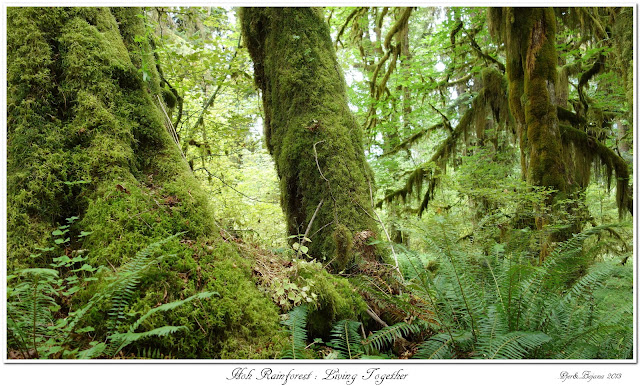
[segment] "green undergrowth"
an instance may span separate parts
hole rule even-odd
[[[590,228],[559,244],[542,264],[528,253],[528,242],[520,240],[492,244],[489,253],[457,236],[461,229],[446,218],[440,217],[429,223],[432,233],[424,236],[427,246],[424,252],[404,248],[399,257],[405,280],[402,294],[389,294],[380,283],[362,281],[359,286],[368,287],[370,312],[379,314],[380,305],[385,303],[400,308],[405,317],[387,323],[379,320],[368,324],[353,318],[342,319],[333,323],[329,338],[313,333],[308,304],[301,304],[291,310],[284,322],[289,339],[283,356],[287,358],[362,359],[402,358],[431,359],[632,359],[633,352],[633,262],[626,252],[627,240],[617,236],[631,224],[604,225]],[[521,239],[536,238],[535,234],[521,233]],[[587,261],[586,270],[575,270]],[[625,249],[611,252],[612,245]]]

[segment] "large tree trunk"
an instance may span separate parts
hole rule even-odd
[[[509,94],[510,108],[517,124],[520,143],[522,172],[527,182],[536,187],[551,189],[554,192],[547,196],[546,205],[553,206],[558,200],[567,198],[575,191],[575,186],[569,178],[558,120],[556,103],[557,61],[555,30],[555,15],[552,8],[503,8],[502,17],[507,57],[507,73],[509,81]],[[540,258],[543,259],[549,252],[549,242],[564,239],[569,232],[557,232],[542,238]],[[543,212],[535,218],[539,231],[544,228],[552,221],[550,216]],[[574,223],[571,228],[575,229],[580,224]]]
[[[151,322],[160,325],[189,325],[189,333],[153,341],[161,353],[181,357],[269,358],[277,355],[280,339],[278,310],[263,292],[257,289],[251,277],[251,268],[232,246],[222,241],[208,207],[207,199],[165,127],[158,97],[161,93],[153,55],[147,40],[139,8],[9,8],[7,18],[7,117],[8,125],[7,198],[8,214],[7,249],[9,270],[27,266],[47,267],[58,254],[87,249],[90,263],[95,266],[117,267],[153,242],[179,232],[186,232],[183,236],[164,245],[166,258],[160,266],[151,270],[130,305],[131,312],[144,312],[157,304],[187,297],[202,290],[217,291],[220,297],[206,301],[190,303]],[[35,248],[53,245],[51,232],[73,215],[81,218],[69,229],[70,240],[54,251],[37,255]],[[96,313],[88,323],[104,335],[104,314]],[[82,238],[76,236],[82,231],[93,233]],[[71,304],[72,311],[83,304]]]
[[[265,119],[266,144],[275,161],[281,188],[281,203],[286,216],[289,235],[299,235],[298,243],[303,244],[303,234],[310,238],[308,254],[314,258],[326,258],[337,272],[354,265],[355,249],[364,247],[367,238],[377,234],[377,225],[373,217],[371,197],[372,175],[364,156],[362,132],[349,109],[343,76],[337,62],[329,31],[318,8],[245,8],[242,14],[242,27],[246,43],[254,62],[256,82],[262,91]]]

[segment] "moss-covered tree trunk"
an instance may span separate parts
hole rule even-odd
[[[222,241],[203,192],[163,124],[158,75],[139,8],[9,8],[7,18],[7,151],[7,201],[8,211],[7,242],[8,268],[10,272],[23,267],[48,267],[54,257],[82,250],[92,265],[115,269],[149,244],[179,232],[187,233],[163,246],[166,257],[160,266],[151,269],[132,299],[128,312],[140,314],[160,304],[187,297],[201,291],[217,291],[221,296],[206,301],[190,303],[169,313],[159,314],[148,320],[148,327],[167,325],[187,325],[189,332],[153,340],[154,346],[164,355],[179,357],[270,358],[277,354],[280,342],[278,310],[263,292],[258,290],[252,280],[250,266],[231,245]],[[56,247],[51,233],[73,216],[80,217],[69,229],[69,240]],[[89,315],[86,323],[94,327],[97,334],[106,334],[106,311]],[[101,284],[71,298],[70,311],[76,310]],[[52,246],[55,250],[38,254],[36,249]],[[93,232],[85,237],[78,237],[81,232]]]
[[[524,160],[522,171],[528,182],[536,186],[543,186],[555,189],[559,192],[567,192],[570,188],[566,173],[562,155],[562,145],[557,114],[555,85],[557,77],[556,71],[557,57],[555,46],[555,16],[552,8],[506,8],[504,18],[506,24],[507,70],[509,81],[510,108],[519,127],[521,148]]]
[[[308,254],[314,258],[326,258],[337,272],[354,265],[355,250],[364,246],[366,239],[377,234],[377,224],[373,217],[371,198],[372,175],[364,156],[362,132],[349,109],[346,96],[344,78],[338,65],[328,28],[319,9],[309,8],[245,8],[242,13],[242,27],[246,43],[253,60],[256,82],[262,91],[264,111],[266,144],[274,159],[280,180],[282,206],[285,213],[290,235],[298,235],[300,244],[305,233],[310,240]]]
[[[510,108],[517,124],[520,142],[522,174],[531,185],[550,189],[555,192],[548,196],[547,205],[553,205],[560,199],[566,199],[574,190],[565,162],[562,139],[559,126],[556,101],[557,61],[555,30],[556,28],[555,15],[552,8],[504,8],[502,16],[507,57],[507,73],[509,81],[509,94]],[[546,239],[541,242],[541,260],[547,255],[549,241],[563,239],[562,232],[555,232],[550,239]],[[538,230],[544,227],[551,221],[547,215],[541,215],[535,219]]]

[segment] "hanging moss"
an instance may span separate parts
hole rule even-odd
[[[611,29],[612,35],[613,45],[615,52],[615,60],[616,66],[620,71],[626,92],[628,112],[627,117],[630,126],[633,126],[634,117],[633,116],[633,99],[634,91],[633,66],[633,52],[634,30],[633,7],[621,7],[616,9],[617,12],[613,16],[614,21]]]
[[[574,145],[576,155],[581,158],[578,162],[582,169],[581,173],[585,176],[591,175],[591,167],[592,163],[596,162],[605,168],[605,175],[608,187],[610,187],[612,181],[612,177],[615,172],[616,190],[616,201],[620,217],[622,217],[627,213],[633,213],[633,206],[630,185],[630,174],[626,163],[623,159],[607,146],[583,131],[567,125],[561,125],[562,135],[565,141]]]
[[[321,10],[313,8],[245,8],[241,14],[243,34],[254,63],[255,80],[262,91],[265,119],[265,132],[266,144],[274,159],[280,180],[282,206],[284,210],[290,235],[304,235],[319,204],[323,203],[308,232],[312,241],[308,244],[310,256],[334,261],[333,268],[337,270],[353,264],[354,254],[347,241],[353,239],[353,233],[368,230],[377,231],[377,225],[367,212],[371,209],[370,193],[373,183],[372,173],[365,160],[361,128],[357,124],[347,104],[344,80],[337,62],[328,27],[322,18]]]
[[[183,238],[166,244],[162,252],[170,256],[144,279],[130,306],[133,313],[143,312],[156,305],[187,297],[203,290],[218,291],[221,297],[191,304],[148,321],[150,325],[187,325],[189,332],[157,340],[164,353],[179,357],[272,358],[279,352],[284,339],[280,334],[277,308],[253,283],[250,266],[235,249],[221,240],[204,192],[196,181],[164,126],[161,113],[155,103],[162,90],[153,57],[147,43],[135,39],[145,35],[139,8],[91,8],[9,8],[7,18],[7,73],[8,119],[7,199],[8,215],[7,250],[9,270],[21,266],[47,266],[53,257],[79,249],[87,250],[90,263],[95,266],[118,267],[147,245],[178,232],[186,232]],[[53,245],[51,232],[72,216],[80,217],[69,233],[73,239],[58,250],[32,258],[36,248]],[[104,309],[95,311],[88,322],[97,332],[106,333]],[[73,297],[72,310],[82,305],[89,295],[89,291]],[[82,239],[75,237],[80,231],[93,232]]]

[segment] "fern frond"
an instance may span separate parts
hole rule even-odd
[[[329,342],[329,346],[335,348],[339,353],[339,357],[343,359],[356,359],[361,357],[364,353],[364,349],[359,330],[362,323],[350,320],[342,320],[334,324],[331,333],[333,339]]]
[[[58,277],[58,272],[52,269],[40,268],[22,269],[15,277],[21,277],[23,281],[13,288],[7,287],[7,317],[8,337],[13,337],[11,343],[22,349],[25,354],[30,349],[34,349],[38,357],[40,355],[38,348],[42,339],[50,336],[47,326],[52,325],[53,317],[51,309],[58,306],[53,296],[58,295],[54,284]]]
[[[377,351],[381,351],[383,347],[390,345],[398,338],[403,338],[413,333],[415,334],[420,332],[423,327],[419,324],[409,324],[404,322],[400,322],[377,331],[365,339],[362,343],[363,347],[365,350],[373,348]]]
[[[154,252],[161,246],[186,232],[181,232],[152,243],[136,253],[135,257],[129,262],[121,266],[115,279],[108,287],[106,291],[111,293],[111,297],[112,307],[108,313],[110,320],[110,331],[117,331],[119,327],[126,318],[124,311],[133,297],[136,288],[140,282],[143,272],[149,267],[165,256],[154,257]]]
[[[415,359],[453,359],[453,354],[452,347],[453,343],[451,334],[441,333],[431,337],[427,340],[418,346],[418,350],[413,357]]]
[[[92,359],[97,358],[103,354],[103,353],[107,348],[107,344],[103,342],[101,342],[88,349],[81,351],[78,355],[78,359]]]
[[[133,323],[129,329],[129,332],[133,332],[148,318],[154,314],[158,312],[162,312],[171,310],[181,306],[186,303],[190,302],[197,299],[204,299],[209,298],[215,295],[219,296],[220,294],[217,292],[202,292],[184,299],[175,301],[161,305],[150,310],[144,315],[139,318],[135,323]]]
[[[187,326],[163,326],[148,331],[142,332],[137,332],[115,333],[109,337],[115,341],[120,341],[122,347],[126,346],[140,339],[152,336],[158,336],[160,337],[169,335],[179,331],[188,330]],[[116,350],[116,353],[120,351],[121,350]]]
[[[541,332],[528,332],[517,331],[496,337],[491,340],[491,344],[488,346],[481,345],[479,340],[477,347],[478,351],[475,358],[479,359],[522,359],[531,351],[552,339],[547,335]]]
[[[307,305],[301,305],[290,311],[287,315],[287,319],[281,322],[286,327],[291,338],[290,341],[290,347],[287,348],[281,358],[286,359],[299,359],[303,358],[307,343],[307,332],[306,327],[308,315],[308,309]]]

